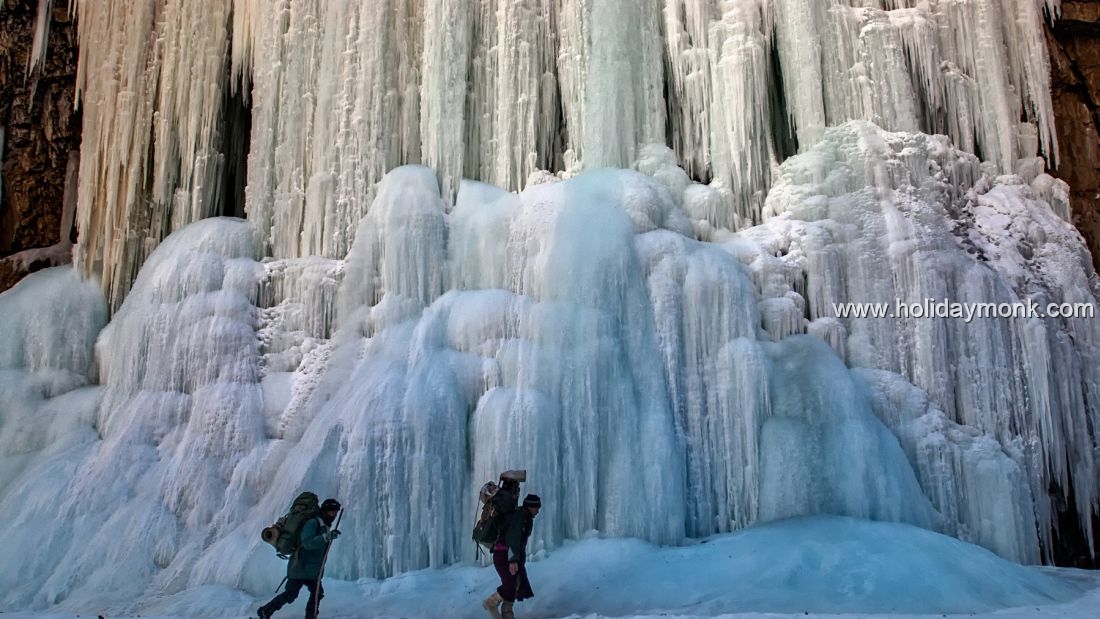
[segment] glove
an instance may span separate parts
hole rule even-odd
[[[326,538],[326,542],[331,542],[337,538],[341,535],[341,531],[337,529],[329,532],[325,534]]]

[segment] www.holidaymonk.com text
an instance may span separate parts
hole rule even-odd
[[[956,302],[945,298],[941,299],[926,298],[919,302],[908,302],[896,298],[893,303],[831,303],[834,313],[838,318],[952,318],[961,319],[968,323],[977,318],[1095,318],[1097,308],[1091,303],[1053,303],[1041,304],[1029,298],[1016,302],[993,303],[981,302]]]

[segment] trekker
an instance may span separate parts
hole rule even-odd
[[[526,554],[526,545],[532,531],[534,517],[538,514],[541,507],[540,496],[529,494],[524,498],[521,508],[508,515],[500,538],[493,548],[493,564],[502,582],[495,592],[482,603],[493,619],[514,619],[513,604],[534,596],[525,568]]]
[[[299,546],[288,562],[285,590],[257,610],[259,619],[267,619],[285,605],[294,602],[303,586],[310,592],[305,614],[305,619],[316,619],[320,601],[324,596],[321,578],[329,544],[341,534],[338,529],[330,529],[342,506],[335,498],[328,498],[322,503],[316,516],[308,520],[302,527]]]

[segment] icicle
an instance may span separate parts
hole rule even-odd
[[[867,68],[867,78],[872,86],[872,116],[868,119],[883,127],[898,131],[918,131],[917,102],[912,86],[909,68],[904,55],[905,48],[897,28],[885,13],[873,10],[865,10],[863,27],[858,37],[861,47],[860,63]]]
[[[30,77],[36,72],[40,72],[44,65],[48,47],[50,21],[52,18],[53,0],[39,0],[37,13],[35,21],[35,32],[25,72],[25,79]]]
[[[544,170],[572,174],[584,167],[631,164],[645,143],[670,143],[689,175],[710,182],[726,204],[706,217],[705,227],[735,229],[759,220],[773,165],[791,149],[789,125],[801,150],[812,148],[826,127],[852,119],[872,120],[888,129],[945,132],[963,149],[979,153],[1008,173],[1024,153],[1018,123],[1022,115],[1036,126],[1042,152],[1055,154],[1040,0],[1014,0],[1009,12],[992,0],[857,3],[846,0],[825,0],[807,5],[787,0],[654,0],[593,3],[585,0],[506,1],[392,0],[364,4],[307,0],[282,0],[266,11],[251,0],[227,1],[201,14],[184,11],[178,0],[149,0],[129,10],[78,2],[82,53],[79,77],[89,155],[82,165],[79,261],[86,271],[102,271],[114,306],[122,297],[137,265],[166,232],[219,211],[224,163],[218,133],[223,96],[240,88],[252,101],[253,124],[245,208],[273,257],[345,256],[383,174],[398,165],[423,161],[437,170],[445,196],[452,198],[461,175],[518,190]],[[110,78],[92,81],[90,72],[111,66]]]
[[[674,150],[681,154],[685,170],[695,178],[707,177],[710,170],[711,134],[709,105],[720,97],[713,97],[711,81],[714,70],[711,66],[711,50],[721,51],[722,43],[708,32],[717,17],[715,3],[704,0],[666,0],[663,11],[665,50],[668,61],[669,102],[671,131],[670,137]],[[767,117],[767,113],[758,113],[755,118]],[[716,148],[724,143],[720,140],[714,143]],[[743,17],[739,15],[732,22]],[[762,112],[765,108],[755,108]]]
[[[421,160],[419,107],[421,46],[423,39],[418,4],[410,0],[392,0],[374,3],[322,3],[288,0],[277,9],[253,15],[253,83],[253,118],[246,210],[275,258],[318,254],[335,259],[348,253],[358,224],[374,195],[374,186],[387,171],[403,163]]]
[[[897,436],[910,461],[925,492],[942,515],[945,532],[993,550],[1002,556],[1028,563],[1036,563],[1040,557],[1032,533],[1035,504],[1027,481],[1024,464],[1005,451],[994,438],[952,422],[927,399],[927,395],[896,374],[882,371],[861,369],[855,371],[871,388],[874,411]],[[989,521],[1009,524],[993,527],[983,524]]]
[[[265,5],[259,0],[234,0],[232,12],[230,51],[230,93],[240,92],[247,101],[250,96],[251,73],[253,64],[253,47],[256,37],[254,30],[257,24],[257,14],[263,10]]]
[[[587,98],[587,80],[591,26],[587,17],[589,0],[558,0],[557,10],[559,46],[557,58],[557,67],[560,84],[561,107],[567,133],[567,142],[563,145],[562,164],[565,170],[578,170],[584,161],[583,142],[581,138],[585,131],[585,102]]]
[[[1013,80],[1024,109],[1039,131],[1042,151],[1051,161],[1052,167],[1056,167],[1058,162],[1058,148],[1053,106],[1050,94],[1051,90],[1050,75],[1051,71],[1043,22],[1042,9],[1044,5],[1053,20],[1058,13],[1057,6],[1059,0],[1016,0],[1014,7],[1008,9],[1009,14],[1015,16],[1015,20],[1006,20],[1007,33],[1005,39],[1014,43],[1008,46],[1013,68]]]
[[[809,5],[799,0],[774,0],[776,42],[778,54],[783,67],[783,83],[788,105],[787,113],[794,127],[800,149],[805,149],[818,142],[826,124],[825,105],[822,94],[823,78],[821,65],[823,43],[821,39],[822,24],[826,18],[823,3],[814,2]]]
[[[669,396],[678,423],[689,446],[687,453],[687,533],[694,537],[738,529],[756,521],[759,495],[759,429],[767,410],[767,361],[762,350],[753,341],[760,318],[756,308],[754,291],[733,257],[664,230],[647,233],[638,239],[639,251],[648,271],[648,286],[667,377]]]

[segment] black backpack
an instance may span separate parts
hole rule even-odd
[[[525,480],[525,471],[508,471],[501,475],[502,485],[491,482],[484,484],[479,493],[479,498],[481,506],[480,516],[474,526],[472,537],[480,545],[491,550],[503,533],[503,524],[507,515],[513,512],[517,509],[519,501],[519,481]]]
[[[270,526],[263,529],[261,536],[263,540],[275,547],[278,556],[285,559],[293,555],[297,550],[301,542],[300,537],[301,531],[307,521],[319,515],[319,501],[316,494],[307,491],[300,494],[295,499],[287,513]]]

